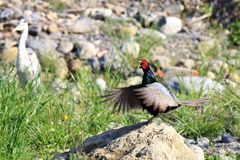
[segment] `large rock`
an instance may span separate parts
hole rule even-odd
[[[203,94],[203,95],[209,93],[207,92],[216,91],[223,92],[224,90],[224,86],[217,82],[209,78],[207,78],[199,76],[179,76],[177,77],[173,77],[171,80],[167,81],[168,85],[175,90],[179,92],[181,92],[181,87],[185,88],[186,92],[187,93],[191,92],[189,91],[199,92]]]
[[[84,152],[91,159],[97,159],[114,160],[118,159],[123,160],[143,160],[147,159],[162,160],[162,159],[169,160],[177,160],[175,159],[184,160],[197,160],[197,158],[193,151],[184,143],[184,138],[176,132],[174,128],[167,125],[163,123],[159,124],[153,123],[147,126],[143,123],[137,124],[120,128],[114,129],[100,133],[98,135],[87,138],[81,145],[76,148],[72,148],[70,152],[56,155],[55,154],[54,159],[69,159],[69,154],[73,152],[80,151]]]

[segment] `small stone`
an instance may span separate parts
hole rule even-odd
[[[211,71],[207,71],[207,74],[206,74],[208,78],[213,79],[217,78],[216,77],[215,74]]]
[[[190,58],[194,60],[201,60],[201,55],[200,54],[192,53],[191,55],[190,53]]]
[[[166,6],[165,8],[166,12],[170,15],[180,15],[183,10],[184,10],[184,6],[182,4],[175,2],[176,3],[172,3]]]
[[[213,39],[209,38],[209,39],[202,41],[199,43],[198,43],[197,47],[198,45],[198,50],[201,52],[208,53],[206,52],[215,51],[220,51],[222,48],[221,44],[218,42],[218,40]]]
[[[82,59],[90,59],[96,56],[97,52],[97,49],[96,49],[94,44],[89,42],[85,42],[84,44],[79,46],[80,51],[78,56]]]
[[[47,18],[51,21],[55,21],[57,18],[57,13],[50,10],[49,11],[47,14]]]
[[[30,17],[32,17],[30,16],[34,13],[30,10],[24,10],[24,15]]]
[[[228,64],[234,66],[240,64],[240,61],[237,59],[230,59],[226,62],[228,62]]]
[[[11,62],[16,60],[18,51],[18,48],[13,46],[16,45],[16,42],[5,42],[5,48],[4,48],[2,53],[1,56],[4,62],[7,63]]]
[[[140,45],[136,42],[125,42],[125,44],[124,42],[120,48],[123,53],[129,55],[133,56],[134,58],[138,58],[140,51]]]
[[[57,30],[57,31],[50,33],[50,35],[49,35],[51,38],[52,39],[58,40],[62,38],[62,34],[63,35],[61,31]]]
[[[58,27],[56,23],[51,23],[48,27],[48,32],[52,33],[53,32],[57,31],[58,29]]]
[[[97,57],[100,58],[104,56],[108,51],[106,50],[102,50],[104,51],[101,51],[97,53]]]
[[[143,78],[139,76],[135,76],[133,77],[129,77],[127,80],[127,86],[133,85],[141,83],[142,79]]]
[[[136,34],[136,28],[132,26],[133,27],[122,27],[121,30],[122,31],[125,33],[129,34],[127,35],[135,36]]]
[[[12,18],[14,19],[18,19],[19,18],[23,15],[23,11],[19,8],[14,8],[14,13]]]
[[[195,61],[191,59],[182,59],[178,62],[182,62],[185,67],[191,69],[192,69],[195,64]]]
[[[180,19],[176,17],[164,17],[158,21],[158,24],[157,29],[163,31],[164,34],[168,35],[172,35],[177,33],[182,30],[182,23],[181,19]]]
[[[105,81],[103,79],[99,78],[97,79],[95,80],[97,81],[95,81],[98,86],[99,86],[101,91],[104,91],[105,90],[107,86]]]
[[[202,138],[197,138],[197,141],[198,145],[205,147],[207,147],[208,146],[210,141],[209,140],[208,138],[204,137]]]
[[[41,16],[38,12],[33,12],[32,17],[33,20],[36,21],[40,20]]]
[[[166,56],[154,55],[152,59],[154,60],[152,61],[159,63],[162,68],[166,68],[166,67],[170,66],[171,60],[171,59]],[[160,53],[162,52],[157,52]]]
[[[21,6],[23,2],[18,0],[11,0],[11,1],[14,5],[14,7]]]
[[[163,40],[167,38],[165,34],[164,34],[159,31],[148,28],[144,28],[140,30],[139,29],[138,34],[142,34],[147,36],[154,37],[158,38]]]
[[[223,155],[227,152],[223,149],[219,149],[218,152],[218,154]]]
[[[62,42],[60,42],[57,48],[58,51],[62,53],[69,53],[71,51],[73,51],[71,50],[75,47],[74,46],[72,42],[64,41]]]
[[[222,135],[221,143],[228,143],[237,142],[237,140],[228,133],[226,133]]]
[[[134,17],[137,21],[141,23],[143,27],[149,27],[153,22],[153,18],[152,17],[147,15],[147,14],[140,12],[142,13],[138,12],[137,13]]]
[[[98,72],[100,69],[100,63],[98,58],[96,57],[91,58],[93,59],[88,59],[88,62],[91,66],[93,70],[97,70]]]
[[[95,30],[96,26],[94,26],[92,19],[88,17],[83,16],[81,17],[74,22],[75,23],[69,26],[68,27],[71,32],[78,33],[85,33],[90,32],[94,30]]]
[[[221,60],[212,60],[211,62],[210,60],[210,65],[209,70],[214,71],[218,73],[222,72],[220,71],[222,70],[227,72],[228,70],[228,64],[225,62]]]
[[[26,44],[26,46],[35,50],[42,50],[46,49],[44,50],[52,49],[56,49],[57,45],[57,43],[55,41],[51,40],[46,40],[46,41],[34,39],[27,39]]]
[[[55,75],[61,79],[64,79],[68,74],[68,69],[67,64],[64,58],[59,58],[55,60],[54,63],[54,71]]]
[[[238,83],[240,83],[240,79],[239,72],[231,72],[229,78],[231,81]]]
[[[192,139],[184,139],[184,142],[188,144],[190,146],[192,144],[196,144],[196,141]]]
[[[69,72],[73,73],[74,75],[78,69],[79,70],[82,65],[82,62],[78,59],[71,59],[73,60],[69,60],[68,65]]]
[[[0,15],[0,20],[6,22],[4,21],[8,21],[12,19],[14,12],[15,11],[9,8],[7,8],[3,10]]]
[[[198,159],[199,160],[204,160],[205,158],[204,157],[204,153],[202,148],[196,145],[190,145],[190,148],[195,154]]]
[[[95,19],[101,19],[101,20],[105,18],[106,17],[110,17],[112,14],[113,13],[111,9],[105,8],[89,8],[85,10],[85,15],[87,15]]]
[[[33,36],[37,36],[42,30],[42,26],[41,23],[35,23],[37,24],[30,25],[29,28],[29,34]]]

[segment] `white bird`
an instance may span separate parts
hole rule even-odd
[[[17,69],[17,73],[21,84],[24,88],[29,82],[32,85],[34,90],[39,86],[41,80],[40,76],[41,72],[41,67],[38,59],[37,56],[34,51],[30,48],[26,48],[26,42],[28,34],[28,23],[24,20],[26,19],[21,19],[18,25],[13,31],[21,31],[21,34],[18,43],[18,51],[16,63]]]

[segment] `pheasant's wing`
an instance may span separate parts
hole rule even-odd
[[[139,98],[143,100],[143,102],[142,103],[147,107],[153,106],[153,109],[154,111],[158,109],[159,113],[161,113],[165,111],[168,106],[175,107],[179,106],[178,105],[178,100],[174,97],[176,96],[172,96],[172,93],[168,91],[166,87],[160,83],[156,82],[151,84],[150,84],[140,88],[139,88],[133,90],[137,92],[136,94]]]
[[[114,111],[117,107],[119,112],[122,110],[124,113],[127,109],[127,111],[130,109],[142,109],[141,102],[137,95],[135,93],[134,89],[138,88],[142,85],[133,85],[128,87],[122,88],[113,88],[112,87],[113,91],[106,91],[107,94],[103,96],[100,97],[103,98],[107,98],[101,102],[113,101],[110,104],[110,105],[114,103],[114,107],[113,109]]]

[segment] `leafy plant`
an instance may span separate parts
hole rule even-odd
[[[230,43],[233,45],[238,45],[236,46],[240,45],[240,35],[239,37],[240,33],[240,19],[236,19],[236,21],[228,25],[228,29],[229,28],[231,32],[230,39]]]

